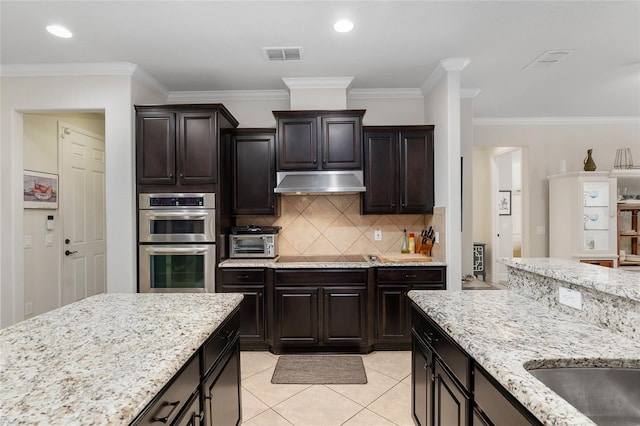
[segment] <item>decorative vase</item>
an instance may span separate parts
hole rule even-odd
[[[587,152],[587,156],[583,162],[584,164],[584,170],[587,171],[595,171],[596,169],[596,165],[592,157],[592,149],[588,149]]]

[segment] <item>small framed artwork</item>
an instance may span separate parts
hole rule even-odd
[[[24,208],[47,209],[58,209],[58,175],[27,170],[24,170],[23,189]]]
[[[498,193],[498,212],[500,216],[511,216],[511,190],[500,190]]]

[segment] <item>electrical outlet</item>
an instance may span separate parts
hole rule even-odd
[[[33,313],[32,306],[32,302],[26,302],[25,304],[24,311],[24,315],[30,315]]]
[[[435,231],[437,232],[434,232],[434,243],[438,244],[439,242],[439,232]]]
[[[30,235],[24,235],[23,238],[23,244],[24,248],[31,248],[32,246],[32,236]]]
[[[559,301],[560,303],[574,308],[582,311],[582,292],[563,287],[559,287]]]
[[[374,240],[377,241],[382,241],[382,231],[378,229],[377,229],[375,230],[374,231]]]

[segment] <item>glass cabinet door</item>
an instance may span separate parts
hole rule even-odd
[[[610,236],[610,217],[609,213],[610,207],[610,185],[608,181],[583,182],[583,250],[587,252],[590,251],[597,251],[610,250],[611,245]]]

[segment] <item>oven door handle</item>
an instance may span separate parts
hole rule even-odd
[[[147,216],[150,219],[161,218],[165,218],[169,217],[174,218],[179,217],[189,219],[206,219],[209,215],[208,213],[196,212],[155,212],[151,213],[148,213]]]
[[[158,254],[173,254],[171,253],[180,254],[206,254],[210,247],[202,246],[197,247],[146,247],[146,251],[151,254],[157,253]]]

